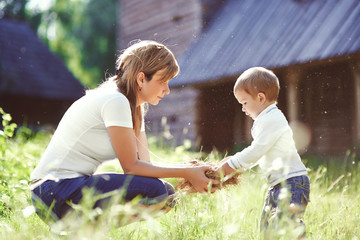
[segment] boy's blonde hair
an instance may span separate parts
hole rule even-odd
[[[265,68],[261,67],[254,67],[248,69],[239,76],[234,86],[234,94],[241,89],[243,90],[253,97],[254,97],[259,93],[264,93],[268,101],[277,101],[279,93],[280,88],[279,81],[276,75],[271,71]]]

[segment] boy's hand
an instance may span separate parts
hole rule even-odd
[[[220,164],[221,165],[228,161],[228,159],[229,161],[232,156],[228,156],[226,157],[219,162]]]
[[[227,162],[223,162],[222,164],[216,171],[217,174],[221,174],[222,172],[223,176],[226,176],[234,172],[235,170],[231,168]]]

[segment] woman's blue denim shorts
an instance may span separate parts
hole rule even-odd
[[[72,210],[69,202],[76,204],[79,203],[83,196],[83,190],[86,188],[92,189],[94,195],[98,195],[106,193],[117,193],[121,195],[121,200],[125,202],[133,199],[138,196],[141,196],[140,204],[149,205],[165,201],[172,195],[175,193],[174,188],[171,184],[156,178],[143,177],[131,175],[112,173],[103,174],[66,179],[62,179],[58,181],[49,180],[32,190],[32,200],[38,215],[44,220],[49,219],[49,214],[52,219],[57,220],[62,218],[68,212]],[[111,197],[106,197],[96,201],[93,208],[102,207],[109,201]]]

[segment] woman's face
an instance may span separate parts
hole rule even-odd
[[[153,105],[157,105],[162,98],[170,93],[170,90],[168,85],[168,81],[164,82],[162,78],[163,74],[165,70],[160,70],[155,73],[150,81],[148,81],[144,79],[139,86],[141,87],[141,91],[138,92],[139,96],[139,104],[141,104],[145,102],[147,102]]]

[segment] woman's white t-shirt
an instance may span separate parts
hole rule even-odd
[[[58,179],[71,178],[93,174],[101,163],[105,161],[115,159],[116,155],[110,140],[107,127],[112,126],[119,126],[129,128],[133,128],[132,118],[130,105],[128,99],[113,86],[110,88],[109,86],[89,91],[85,96],[74,102],[64,115],[38,165],[31,175],[31,179],[53,180]],[[143,118],[141,131],[145,130]]]

